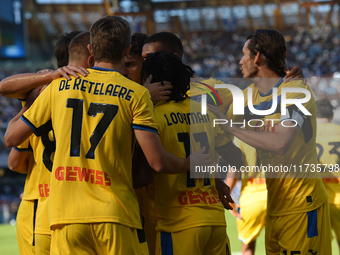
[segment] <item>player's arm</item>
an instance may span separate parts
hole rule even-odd
[[[221,180],[218,182],[216,182],[216,187],[219,193],[219,198],[220,196],[220,192],[217,188],[221,189],[223,183],[228,189],[229,199],[221,198],[220,199],[223,204],[225,209],[231,210],[231,214],[235,217],[240,219],[242,218],[237,209],[236,208],[240,206],[235,204],[230,195],[236,184],[240,176],[239,168],[243,165],[242,155],[242,151],[236,146],[235,146],[233,142],[230,142],[227,147],[217,148],[215,149],[226,162],[232,166],[235,166],[235,168],[229,168],[225,182],[225,183]],[[225,206],[228,201],[228,207]],[[219,186],[217,184],[220,183]],[[228,196],[225,197],[228,198]]]
[[[229,128],[228,132],[237,137],[241,140],[254,147],[258,149],[264,150],[276,153],[280,155],[284,155],[291,147],[295,140],[299,132],[299,126],[294,126],[294,122],[286,122],[285,126],[279,125],[276,127],[275,132],[260,132],[249,130],[242,129],[234,126]]]
[[[10,170],[14,171],[19,173],[26,174],[28,169],[28,163],[31,152],[29,151],[21,151],[15,148],[12,148],[8,158],[8,166]]]
[[[228,173],[225,181],[227,186],[230,187],[230,192],[231,194],[233,190],[238,180],[239,180],[240,174],[238,171],[230,171]],[[242,217],[240,213],[239,212],[240,205],[235,203],[236,202],[232,201],[229,206],[233,209],[230,210],[230,212],[233,216],[237,218],[242,219]]]
[[[230,142],[224,146],[216,148],[215,149],[216,152],[224,159],[227,164],[230,164],[230,166],[234,166],[236,169],[240,169],[240,168],[243,164],[242,155],[242,151],[232,142]]]
[[[242,154],[241,150],[237,147],[235,145],[233,142],[229,142],[227,145],[220,147],[214,149],[224,160],[228,164],[233,168],[229,168],[230,173],[234,171],[239,175],[238,169],[243,165]],[[228,172],[227,178],[225,183],[219,178],[215,180],[216,184],[216,188],[219,194],[219,197],[225,209],[231,210],[234,208],[229,204],[234,202],[230,195],[230,194],[236,183],[238,179],[232,179]]]
[[[240,173],[237,169],[236,171],[228,171],[227,176],[225,181],[227,186],[230,187],[230,192],[231,194],[236,184],[240,177]],[[239,208],[239,205],[238,205],[233,202],[231,202],[231,207],[233,207],[234,208],[230,211],[233,216],[238,218],[241,219],[243,219],[242,218],[237,208]]]
[[[15,98],[22,99],[26,99],[28,95],[31,90],[42,85],[48,84],[52,82],[53,80],[58,78],[62,76],[69,80],[70,80],[70,75],[75,76],[73,77],[79,78],[78,72],[84,76],[89,72],[85,68],[81,67],[73,66],[65,66],[58,69],[54,71],[52,70],[48,70],[43,72],[35,73],[29,73],[19,74],[8,77],[4,79],[0,82],[0,93],[2,96]]]
[[[240,177],[240,171],[238,170],[239,168],[237,169],[230,169],[227,174],[225,182],[230,188],[230,192],[232,192],[237,182]]]
[[[19,113],[19,114],[14,117],[9,123],[4,137],[5,143],[7,147],[14,147],[19,145],[25,141],[33,132],[33,130],[20,118],[22,115],[27,109],[25,106]]]
[[[219,177],[220,176],[216,176],[215,183],[219,198],[225,209],[230,210],[231,210],[234,208],[229,204],[234,202],[230,195],[231,191],[228,185],[222,181]]]
[[[132,161],[132,172],[133,188],[136,189],[141,188],[148,185],[152,182],[154,178],[155,170],[151,168],[141,148],[142,147],[139,147],[135,149]]]
[[[30,92],[29,96],[27,98],[25,106],[20,111],[8,124],[4,138],[7,147],[13,147],[18,146],[24,142],[33,132],[33,130],[28,124],[24,122],[22,118],[21,118],[23,114],[33,103],[38,96],[42,89],[43,88],[39,87]]]
[[[238,127],[227,124],[221,126],[225,131],[235,136],[241,140],[255,148],[272,152],[276,153],[280,155],[284,155],[288,151],[292,145],[299,131],[299,126],[294,124],[293,122],[286,121],[285,126],[280,124],[275,128],[275,132],[259,132],[250,130],[242,129]],[[208,105],[209,109],[220,119],[224,119],[227,117],[220,112],[217,108],[210,105]]]
[[[225,209],[230,210],[230,213],[235,217],[242,219],[241,215],[240,214],[236,208],[240,206],[236,204],[235,203],[231,197],[231,193],[238,179],[239,178],[235,178],[240,174],[238,172],[234,172],[233,179],[232,179],[227,176],[226,183],[225,183],[219,178],[215,179],[216,189],[218,192],[219,198],[223,205]],[[228,182],[228,180],[232,180],[232,182]],[[231,189],[230,185],[233,185]]]
[[[162,145],[159,137],[156,133],[149,131],[144,130],[134,129],[134,132],[137,139],[150,166],[157,172],[171,174],[177,174],[185,172],[190,171],[190,159],[197,165],[209,165],[211,162],[209,154],[204,154],[205,146],[199,151],[190,155],[188,158],[179,158],[170,153],[166,151]]]

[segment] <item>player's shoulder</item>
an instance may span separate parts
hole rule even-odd
[[[190,100],[191,99],[187,98],[184,100],[179,102],[171,101],[167,101],[165,100],[160,102],[155,105],[154,109],[155,113],[169,112],[189,112],[190,110],[191,104],[196,105],[196,104],[200,105],[198,102]]]
[[[62,81],[66,83],[67,81],[68,80],[64,77],[59,77],[59,78],[52,80],[50,84],[48,85],[59,84],[62,82]]]
[[[195,118],[204,118],[205,114],[202,114],[202,108],[201,103],[194,100],[189,100],[191,99],[187,98],[184,100],[179,102],[171,101],[170,102],[164,101],[155,105],[155,110],[154,108],[156,119],[158,115],[159,116],[162,116],[167,115],[171,117],[171,115],[177,115],[175,116],[182,115],[195,116]],[[208,117],[213,116],[213,119],[217,118],[212,112],[207,109],[207,113]]]
[[[219,80],[217,80],[211,77],[210,78],[206,78],[198,77],[200,78],[195,78],[191,79],[190,86],[194,88],[195,87],[200,87],[210,89],[208,90],[214,89],[216,84],[224,84],[224,82]]]
[[[280,86],[281,90],[283,88],[301,88],[310,90],[310,88],[308,84],[304,83],[304,81],[300,79],[298,79],[291,81],[287,82],[283,82]]]
[[[251,84],[242,90],[242,92],[244,96],[244,98],[247,98],[249,90],[250,89],[251,89],[253,94],[255,94],[259,91],[258,90],[257,86],[253,83]]]
[[[326,132],[330,135],[340,135],[340,125],[333,123],[318,123],[318,129],[322,130],[322,131]]]
[[[224,82],[217,80],[211,77],[207,79],[203,79],[197,82],[199,82],[199,83],[212,86],[214,89],[216,83],[217,84],[224,84]]]
[[[279,89],[278,93],[282,95],[282,89],[286,88],[286,98],[294,99],[297,98],[303,98],[308,97],[308,93],[310,96],[310,100],[306,103],[309,104],[315,105],[315,99],[309,85],[304,83],[301,79],[300,79],[289,82],[284,83],[283,82],[279,88]]]
[[[331,129],[335,131],[339,134],[340,134],[340,125],[339,125],[335,123],[328,123],[330,128]]]
[[[127,78],[123,75],[118,72],[119,71],[113,70],[96,68],[90,68],[89,70],[88,68],[89,74],[85,77],[83,77],[83,79],[94,80],[92,81],[99,82],[104,82],[104,83],[116,85],[123,86],[129,89],[140,92],[144,92],[148,90],[147,89],[139,84]]]

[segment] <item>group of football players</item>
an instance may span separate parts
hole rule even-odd
[[[210,254],[231,254],[224,209],[233,209],[229,188],[217,174],[193,178],[194,166],[210,165],[221,157],[225,162],[238,168],[244,165],[316,165],[320,162],[334,165],[339,162],[340,135],[338,126],[330,123],[333,109],[327,100],[318,102],[318,116],[323,126],[317,133],[317,108],[313,97],[303,105],[312,115],[306,115],[291,103],[282,114],[279,108],[282,88],[310,89],[301,78],[301,72],[297,67],[287,72],[285,63],[286,53],[285,39],[278,31],[268,29],[258,30],[246,39],[240,64],[243,76],[252,81],[251,90],[244,90],[244,99],[252,98],[252,106],[258,110],[267,110],[276,102],[278,110],[267,116],[253,115],[246,99],[244,105],[244,115],[234,115],[233,95],[229,90],[215,88],[221,81],[196,77],[193,70],[182,62],[183,47],[179,38],[172,33],[162,32],[149,36],[139,33],[131,34],[128,22],[119,16],[107,16],[95,22],[88,31],[65,34],[59,37],[55,49],[59,70],[44,70],[35,74],[19,74],[4,79],[0,84],[0,94],[23,100],[23,109],[9,122],[5,137],[6,146],[12,147],[8,164],[10,169],[27,174],[24,194],[17,217],[17,238],[21,254]],[[307,172],[295,177],[283,172],[270,176],[243,176],[242,195],[240,201],[241,212],[230,211],[238,217],[239,236],[243,243],[243,254],[254,254],[256,237],[266,223],[266,254],[331,254],[331,215],[339,215],[338,178],[321,179],[321,173]],[[263,123],[262,127],[249,126],[244,129],[234,125],[213,125],[213,119],[226,119],[239,122],[257,119]],[[210,106],[206,115],[201,112],[201,94],[209,94],[217,107]],[[228,173],[226,182],[232,189],[239,176],[238,172]],[[288,99],[305,98],[302,92],[286,94]],[[332,216],[332,226],[340,230],[338,216]],[[277,88],[277,99],[273,100],[272,88]]]

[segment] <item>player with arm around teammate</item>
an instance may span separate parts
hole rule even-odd
[[[281,112],[279,105],[281,101],[281,93],[284,88],[306,89],[311,94],[311,89],[300,80],[283,83],[286,53],[286,47],[284,38],[278,31],[267,29],[262,29],[249,36],[243,48],[243,56],[240,62],[243,77],[253,80],[253,84],[243,91],[244,98],[248,99],[249,88],[252,89],[252,102],[256,110],[267,110],[276,101],[277,110],[270,114],[262,116],[258,114],[252,115],[247,102],[243,105],[245,111],[244,115],[233,115],[233,109],[237,103],[235,100],[228,111],[228,120],[239,121],[255,119],[263,121],[263,127],[252,127],[248,124],[245,130],[234,125],[222,125],[224,130],[257,149],[257,154],[261,160],[262,165],[274,167],[294,165],[298,167],[305,164],[316,166],[318,162],[316,152],[316,107],[313,95],[303,106],[312,114],[307,116],[293,104],[288,104],[285,112]],[[284,171],[267,173],[266,178],[268,197],[266,231],[266,251],[268,255],[275,254],[331,254],[330,229],[329,209],[326,192],[319,173],[311,173],[307,171],[295,176]],[[301,92],[287,93],[287,99],[303,99],[307,95]],[[225,116],[212,107],[208,107],[220,118],[225,119]],[[278,89],[276,95],[272,91],[273,87]],[[279,120],[272,124],[272,120]]]
[[[19,146],[11,150],[9,157],[8,164],[11,169],[17,171],[27,171],[27,176],[25,186],[23,199],[17,217],[17,236],[19,249],[21,254],[30,254],[30,252],[41,254],[49,254],[50,246],[50,232],[47,211],[43,212],[44,204],[40,199],[47,199],[49,192],[49,178],[52,165],[51,158],[55,148],[53,133],[51,132],[39,138],[32,136]],[[69,75],[79,76],[73,71],[82,72],[85,76],[87,70],[71,66],[69,67],[60,67],[55,71],[48,71],[44,70],[37,73],[27,74],[20,74],[9,77],[0,82],[0,91],[3,96],[10,97],[14,97],[23,100],[25,107],[22,112],[30,106],[41,89],[42,85],[47,83],[63,75],[69,79]],[[56,44],[56,55],[58,63],[62,63],[66,54],[68,59],[68,43],[78,32],[61,35]],[[34,88],[38,89],[32,90]]]
[[[63,79],[56,80],[47,87],[21,119],[10,124],[5,136],[7,145],[12,146],[21,142],[34,131],[37,136],[50,130],[53,125],[57,145],[53,165],[50,198],[54,203],[49,203],[50,223],[52,230],[51,254],[72,254],[86,251],[91,254],[108,252],[106,254],[140,254],[140,248],[135,228],[140,228],[140,223],[136,198],[132,188],[131,167],[132,147],[135,135],[150,164],[155,170],[160,172],[185,171],[190,169],[189,160],[177,158],[163,150],[157,134],[157,127],[152,116],[152,106],[149,93],[143,87],[130,81],[115,70],[121,70],[125,56],[129,53],[130,30],[128,23],[122,18],[114,16],[106,16],[93,24],[90,29],[91,41],[89,49],[94,58],[95,65],[87,76],[70,81]],[[123,241],[130,239],[129,246]]]

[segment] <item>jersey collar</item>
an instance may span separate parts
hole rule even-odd
[[[92,69],[100,71],[110,71],[117,72],[117,71],[113,69],[109,69],[100,67],[94,67],[96,66],[89,68]]]
[[[283,78],[285,77],[285,74],[282,74],[280,79],[274,87],[278,88],[283,82]],[[263,97],[268,96],[272,94],[272,90],[271,90],[266,94],[264,94],[259,91],[261,97]]]

